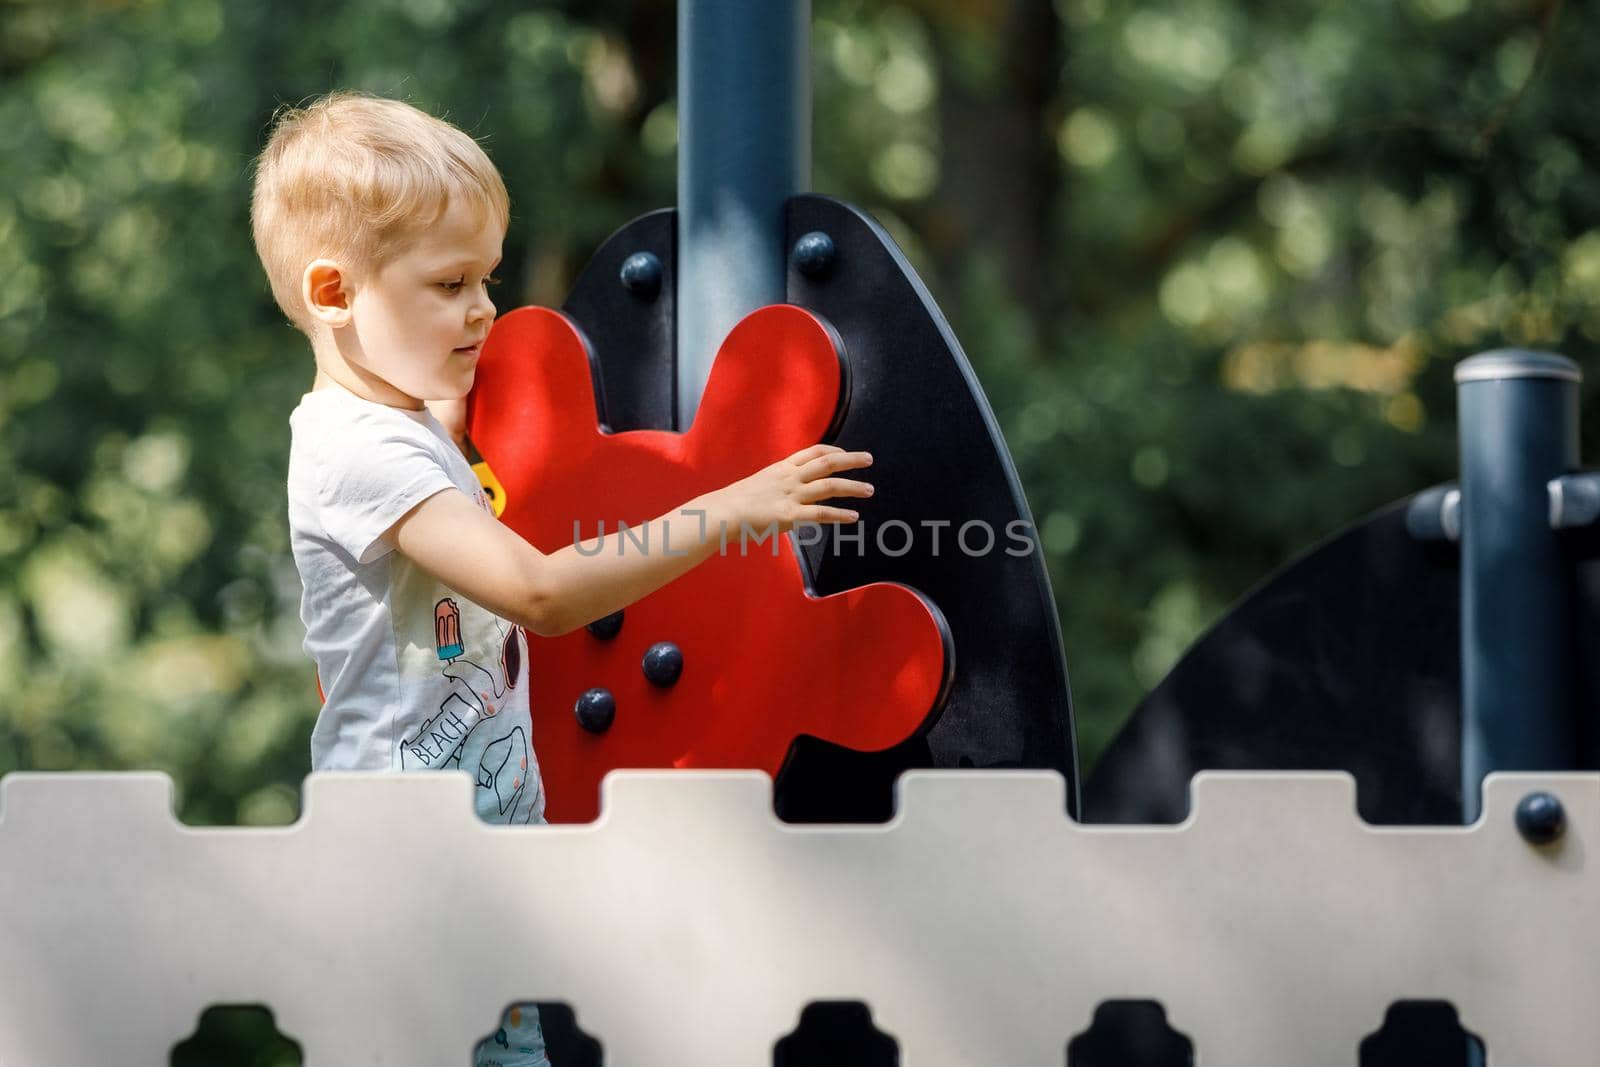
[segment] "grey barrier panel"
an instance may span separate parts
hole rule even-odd
[[[1589,1067],[1600,1055],[1600,886],[1589,856],[1600,855],[1600,774],[1491,774],[1482,818],[1470,827],[1372,828],[1355,817],[1354,781],[1344,773],[1228,773],[1197,776],[1191,818],[1176,826],[1084,826],[1066,817],[1063,778],[1050,772],[914,771],[901,780],[897,816],[887,825],[788,826],[772,815],[770,780],[755,772],[616,772],[605,781],[603,816],[593,825],[501,829],[472,815],[469,779],[460,775],[311,775],[301,821],[285,829],[186,828],[171,816],[172,782],[161,774],[13,774],[0,781],[0,1064],[162,1065],[208,1004],[266,1003],[312,1067],[360,1063],[402,1067],[463,1063],[511,1000],[565,1001],[604,1044],[608,1067],[762,1066],[810,1000],[865,1000],[909,1067],[1062,1065],[1066,1043],[1105,998],[1158,999],[1206,1066],[1353,1065],[1358,1045],[1397,999],[1449,999],[1496,1064]],[[1528,844],[1513,825],[1518,800],[1538,790],[1561,799],[1567,829],[1550,845]],[[506,895],[523,901],[517,923],[480,921],[480,907]]]

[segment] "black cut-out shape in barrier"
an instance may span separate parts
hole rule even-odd
[[[943,711],[927,733],[883,753],[857,753],[810,737],[797,741],[779,778],[777,812],[788,821],[885,820],[893,813],[892,784],[902,771],[916,767],[1020,767],[1056,769],[1067,778],[1068,809],[1076,813],[1077,773],[1071,701],[1056,609],[1031,513],[996,420],[957,339],[926,288],[888,234],[868,214],[830,198],[807,194],[789,199],[787,216],[788,248],[806,234],[823,233],[835,249],[827,271],[808,274],[789,262],[788,300],[825,318],[840,335],[852,369],[850,402],[832,444],[873,453],[874,465],[863,474],[877,489],[872,499],[850,502],[862,517],[862,546],[825,534],[801,550],[812,589],[822,596],[874,582],[897,582],[915,589],[938,605],[948,622],[957,662]],[[933,552],[933,525],[939,523],[939,548]]]
[[[774,1045],[773,1067],[898,1067],[900,1059],[897,1041],[874,1026],[870,1008],[860,1001],[819,1001],[808,1004],[803,1010],[797,1028]]]
[[[614,232],[593,255],[577,277],[561,310],[580,326],[589,345],[596,386],[597,411],[603,426],[611,432],[639,429],[674,429],[677,409],[676,375],[676,211],[661,209],[636,218]],[[622,280],[622,264],[638,253],[652,254],[661,266],[661,283],[653,296],[645,297],[630,290]]]
[[[194,1032],[172,1048],[169,1059],[170,1067],[213,1067],[224,1064],[234,1067],[299,1067],[303,1062],[302,1050],[298,1044],[278,1030],[273,1013],[263,1005],[212,1005],[201,1014]]]
[[[1090,1028],[1074,1037],[1067,1045],[1066,1067],[1188,1067],[1194,1060],[1193,1044],[1187,1036],[1171,1028],[1161,1003],[1151,1000],[1110,1000],[1097,1005]]]
[[[893,784],[903,770],[927,767],[1023,767],[1056,769],[1067,778],[1068,810],[1077,812],[1077,771],[1070,696],[1054,601],[1022,488],[980,386],[944,317],[893,241],[869,216],[828,197],[791,198],[787,211],[788,245],[812,230],[827,234],[836,249],[829,270],[812,278],[789,266],[788,300],[822,316],[839,332],[851,364],[850,399],[834,444],[873,452],[874,498],[853,503],[864,516],[862,553],[846,542],[836,551],[828,539],[800,550],[811,590],[822,596],[877,581],[901,582],[933,600],[949,622],[957,664],[943,712],[928,732],[883,752],[859,753],[809,736],[796,739],[775,785],[775,809],[787,821],[883,822],[893,815]],[[669,209],[643,216],[615,232],[582,271],[563,309],[583,329],[595,365],[601,416],[610,431],[675,428],[673,299],[675,212]],[[658,304],[643,304],[619,282],[620,264],[637,251],[653,251],[667,268]],[[884,553],[874,530],[897,519],[913,530],[916,549],[896,559],[901,541],[889,535]],[[963,552],[957,536],[969,521],[967,548],[983,549],[985,528],[994,532],[993,549],[973,557]],[[944,522],[937,557],[925,522]],[[1009,537],[1017,522],[1032,544]]]
[[[1391,1005],[1387,1011],[1382,1028],[1361,1041],[1358,1053],[1358,1067],[1464,1067],[1485,1062],[1482,1041],[1461,1027],[1456,1009],[1448,1001],[1402,1001]]]
[[[1155,1001],[1115,1000],[1097,1006],[1092,1026],[1068,1042],[1067,1067],[1193,1067],[1194,1047],[1186,1036],[1170,1027],[1162,1007]],[[1359,1067],[1469,1067],[1484,1064],[1482,1042],[1461,1028],[1454,1007],[1445,1001],[1402,1001],[1390,1006],[1381,1029],[1363,1039],[1358,1047]],[[1467,1053],[1475,1047],[1479,1058],[1470,1061]]]
[[[1413,496],[1389,506],[1309,551],[1251,591],[1193,646],[1139,706],[1084,782],[1084,819],[1096,823],[1177,823],[1187,815],[1189,782],[1201,770],[1347,770],[1356,777],[1360,817],[1374,824],[1447,825],[1462,821],[1459,548],[1447,541],[1418,541],[1406,529],[1406,513]],[[1581,530],[1563,536],[1575,583],[1573,635],[1575,653],[1600,643],[1600,530]],[[1600,657],[1575,655],[1573,760],[1567,769],[1600,770]]]
[[[602,1042],[579,1027],[573,1008],[562,1002],[540,1002],[538,1006],[547,1055],[554,1067],[601,1067],[604,1061]]]

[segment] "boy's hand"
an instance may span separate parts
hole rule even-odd
[[[678,551],[623,553],[619,534],[616,553],[600,553],[603,537],[545,555],[458,490],[443,490],[424,500],[394,524],[385,539],[427,573],[479,605],[544,637],[567,633],[639,600],[710,557],[717,549],[750,536],[767,537],[770,530],[787,531],[798,523],[842,523],[858,521],[854,511],[818,503],[829,498],[872,496],[873,488],[866,483],[833,477],[837,472],[870,466],[871,455],[819,444],[798,452],[746,478],[705,495],[646,524],[641,545],[650,544],[649,526],[658,526],[660,543],[666,545],[667,525],[700,508],[697,536]]]
[[[853,510],[824,505],[818,501],[844,497],[869,498],[875,490],[869,483],[834,477],[838,472],[870,466],[873,458],[867,452],[847,452],[836,446],[818,443],[710,494],[704,500],[713,519],[724,524],[730,543],[742,541],[745,534],[761,535],[775,525],[781,534],[802,523],[836,524],[857,522],[860,516]]]

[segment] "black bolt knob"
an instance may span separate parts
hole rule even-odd
[[[834,243],[828,235],[820,231],[811,231],[801,236],[795,243],[792,254],[795,266],[806,277],[816,279],[821,278],[829,272],[836,258],[836,249]]]
[[[622,285],[631,293],[644,300],[653,300],[659,293],[662,285],[663,271],[661,262],[657,256],[649,252],[639,252],[631,255],[623,262],[619,274]]]
[[[620,632],[624,619],[623,611],[618,611],[590,623],[586,627],[587,631],[599,639],[608,641],[616,637]]]
[[[1521,799],[1515,813],[1515,821],[1518,831],[1529,843],[1539,845],[1549,844],[1561,836],[1565,828],[1565,815],[1563,806],[1558,797],[1546,792],[1533,792]]]
[[[587,731],[597,734],[605,732],[614,722],[616,705],[614,696],[609,690],[597,687],[585,691],[576,701],[574,710],[580,725]]]
[[[683,669],[683,656],[681,651],[675,644],[668,642],[658,642],[650,647],[646,652],[642,662],[643,673],[649,682],[660,687],[670,687],[678,681]]]

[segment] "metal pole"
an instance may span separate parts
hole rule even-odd
[[[1576,739],[1571,696],[1573,668],[1571,601],[1572,577],[1551,522],[1548,481],[1575,470],[1578,464],[1578,365],[1553,354],[1508,350],[1475,355],[1457,365],[1460,450],[1463,698],[1463,807],[1465,822],[1475,822],[1481,811],[1481,781],[1491,770],[1558,770],[1572,767]]]
[[[809,185],[811,157],[809,51],[810,0],[679,0],[678,37],[679,90],[677,354],[678,426],[685,429],[691,423],[718,347],[736,321],[757,308],[786,300],[785,201]]]

